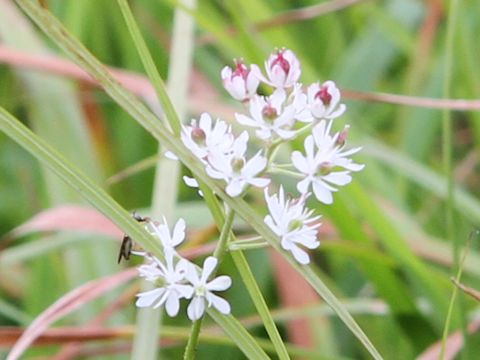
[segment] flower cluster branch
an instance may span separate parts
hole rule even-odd
[[[235,121],[245,129],[237,135],[232,125],[220,119],[213,119],[207,112],[182,127],[181,141],[203,164],[208,175],[224,184],[226,193],[232,197],[243,196],[251,187],[264,188],[264,198],[269,212],[264,219],[266,225],[276,234],[283,249],[290,252],[298,262],[305,265],[310,262],[309,252],[320,245],[317,234],[321,218],[306,206],[307,200],[314,198],[324,204],[332,204],[335,192],[352,181],[351,173],[362,170],[365,166],[354,162],[351,157],[362,148],[347,148],[348,125],[336,133],[333,129],[336,121],[345,111],[346,107],[341,101],[341,94],[333,81],[317,82],[304,87],[300,82],[301,64],[295,54],[289,49],[279,49],[270,55],[266,61],[263,70],[256,64],[248,65],[242,60],[236,60],[233,68],[226,66],[221,72],[223,85],[232,98],[242,103],[246,111],[234,114]],[[161,225],[150,222],[145,226],[161,240],[165,250],[165,263],[147,253],[135,252],[146,257],[147,262],[139,268],[140,276],[155,284],[157,288],[138,294],[137,307],[164,305],[169,316],[178,315],[181,299],[191,300],[186,313],[192,321],[202,317],[206,308],[212,306],[226,315],[230,310],[229,303],[213,292],[227,290],[231,285],[231,278],[225,275],[213,278],[219,260],[211,256],[206,259],[201,270],[187,260],[179,256],[175,249],[185,238],[185,222],[180,218],[171,234],[165,221]],[[279,173],[295,178],[298,197],[292,198],[286,195],[283,186],[274,186],[269,175]],[[289,142],[297,138],[303,138],[303,149],[291,151],[288,163],[281,164],[276,162],[277,148],[283,145],[290,149]],[[195,179],[184,177],[185,184],[192,187],[199,187]],[[270,95],[259,95],[259,89]]]

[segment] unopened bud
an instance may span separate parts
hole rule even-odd
[[[232,78],[237,76],[241,76],[244,80],[246,80],[249,73],[249,71],[246,65],[244,64],[242,59],[238,60],[235,60],[236,67],[232,74]]]
[[[348,136],[350,126],[348,125],[346,125],[342,131],[339,134],[336,140],[336,145],[341,146],[343,146],[345,143]]]
[[[277,55],[276,59],[272,62],[271,67],[272,68],[277,65],[280,66],[285,73],[286,74],[288,74],[290,70],[290,64],[283,56],[283,54],[284,50],[280,50]]]

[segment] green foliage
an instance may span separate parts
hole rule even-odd
[[[413,359],[441,338],[452,289],[449,278],[454,272],[452,245],[446,230],[445,206],[451,206],[457,244],[463,244],[471,230],[480,225],[478,158],[480,119],[478,111],[452,113],[452,167],[454,203],[448,196],[446,175],[442,173],[442,113],[437,109],[395,105],[344,97],[348,109],[342,121],[350,122],[353,141],[364,148],[359,158],[367,165],[363,173],[354,175],[354,182],[335,195],[334,206],[319,205],[316,209],[325,222],[321,247],[316,251],[316,266],[299,270],[337,312],[290,313],[279,290],[281,282],[266,249],[244,251],[250,269],[243,268],[243,255],[227,256],[220,271],[232,274],[235,286],[226,293],[234,314],[226,318],[215,311],[203,324],[197,358],[244,358],[237,346],[252,357],[277,354],[273,323],[267,333],[261,324],[273,319],[291,357],[319,359],[371,358],[352,332],[374,353],[373,344],[386,359]],[[26,124],[40,139],[30,147],[23,145],[44,163],[39,165],[10,139],[27,133],[20,125],[12,125],[17,133],[0,134],[0,257],[0,325],[25,326],[54,301],[78,285],[122,269],[115,264],[117,247],[109,236],[63,232],[16,238],[7,233],[48,206],[69,203],[84,204],[84,197],[145,246],[161,255],[156,243],[129,216],[130,209],[150,213],[154,181],[153,168],[133,174],[113,185],[107,185],[106,178],[156,153],[158,145],[173,147],[195,175],[203,172],[159,126],[160,120],[138,101],[119,91],[107,77],[101,80],[114,101],[98,88],[45,72],[28,70],[19,61],[0,66],[0,105]],[[202,109],[191,100],[187,120],[203,111],[222,115],[231,103],[221,85],[219,71],[234,58],[260,63],[274,47],[290,47],[302,61],[304,82],[333,79],[341,89],[440,98],[446,70],[451,72],[450,98],[480,99],[480,77],[475,48],[480,25],[475,16],[478,6],[475,0],[463,0],[457,9],[452,69],[444,70],[446,27],[435,1],[355,2],[350,6],[310,18],[259,28],[254,26],[284,13],[293,14],[294,7],[317,6],[317,1],[251,0],[236,2],[200,1],[196,10],[188,10],[197,22],[197,43],[193,53],[195,81],[204,81],[221,95],[213,100],[204,96],[205,88],[193,86],[192,97],[201,100]],[[129,1],[135,19],[152,58],[150,63],[145,48],[138,55],[139,38],[134,42],[116,1],[107,0],[46,0],[50,11],[103,63],[126,70],[167,78],[174,8],[182,1]],[[37,56],[47,52],[63,57],[64,53],[10,2],[0,0],[0,36],[5,46]],[[215,209],[212,216],[194,192],[180,184],[181,200],[171,212],[185,218],[193,239],[222,216],[211,194],[209,207]],[[188,321],[164,319],[163,337],[180,340],[161,353],[179,359],[189,335]],[[252,226],[271,240],[259,214],[243,201],[229,202],[243,220],[233,223],[236,231],[250,233]],[[79,313],[55,325],[85,325],[123,293],[117,292],[100,301],[84,305]],[[309,350],[291,344],[293,337],[287,321],[304,318],[319,334]],[[450,329],[459,330],[472,320],[478,305],[459,291]],[[279,310],[264,314],[253,326],[238,321],[264,307],[259,301],[256,308],[249,295],[255,296],[253,279],[244,279],[251,270],[268,307]],[[479,290],[478,244],[473,243],[464,266],[464,282]],[[135,323],[133,305],[132,297],[108,322],[109,327]],[[29,354],[50,356],[62,347],[32,348]],[[475,341],[468,337],[465,358],[475,359]],[[12,117],[2,110],[1,127],[5,131]],[[347,305],[349,300],[367,303],[361,310]],[[230,338],[215,332],[215,324],[220,325]],[[61,181],[44,164],[65,175]],[[83,61],[73,46],[66,52]],[[206,185],[223,197],[215,182]],[[163,83],[154,81],[157,92],[162,94]],[[57,153],[66,160],[51,165]],[[43,146],[55,148],[52,153],[39,151]],[[129,358],[128,352],[106,358]],[[375,311],[378,300],[387,310]],[[355,317],[363,332],[356,325],[346,309]],[[103,69],[90,67],[101,77]],[[219,238],[212,234],[203,242]],[[86,59],[81,66],[91,66]],[[108,348],[111,342],[99,343]]]

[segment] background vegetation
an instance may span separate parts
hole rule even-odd
[[[357,160],[368,165],[364,171],[354,175],[354,182],[337,193],[334,206],[318,206],[324,222],[319,235],[323,245],[314,255],[317,272],[332,291],[342,300],[385,359],[439,358],[428,351],[440,346],[454,286],[449,278],[463,268],[462,283],[472,289],[480,289],[480,260],[475,230],[480,221],[479,180],[480,101],[455,101],[450,99],[480,99],[479,49],[476,34],[480,33],[478,1],[404,0],[333,0],[329,1],[247,0],[239,1],[200,1],[193,13],[196,27],[188,100],[180,101],[186,108],[186,121],[205,111],[231,121],[236,107],[221,86],[220,70],[234,58],[259,63],[276,47],[288,47],[295,52],[303,64],[303,83],[333,79],[342,90],[348,109],[341,122],[351,124],[351,142],[365,147]],[[111,194],[124,208],[150,214],[153,201],[162,201],[162,194],[153,194],[157,141],[97,87],[60,61],[66,55],[47,38],[12,1],[0,0],[0,105],[20,119],[43,139]],[[16,334],[50,305],[76,287],[135,264],[116,265],[116,256],[122,233],[91,212],[78,193],[45,168],[4,134],[0,134],[0,295],[0,355],[11,347]],[[300,358],[370,358],[367,352],[337,317],[291,268],[267,248],[247,252],[248,261],[293,356]],[[128,273],[117,287],[91,302],[80,295],[81,307],[54,324],[61,331],[40,338],[40,345],[28,348],[30,358],[57,354],[58,358],[88,357],[129,358],[135,322],[134,295],[139,286]],[[103,64],[144,75],[143,67],[116,1],[107,0],[41,1]],[[175,1],[130,0],[130,5],[163,79],[168,78]],[[465,334],[465,345],[453,335],[445,343],[448,350],[466,359],[475,359],[480,350],[478,334],[478,300],[461,291],[455,299],[449,333]],[[212,217],[193,191],[179,183],[178,200],[170,217],[184,216],[189,227],[189,251],[200,253],[216,236]],[[235,315],[244,321],[254,336],[268,340],[231,259],[227,258],[221,270],[234,276],[234,286],[226,293]],[[197,354],[199,359],[219,358],[240,359],[244,357],[209,320]],[[162,356],[173,359],[181,357],[189,329],[187,319],[164,319]],[[143,100],[152,103],[155,93],[141,77],[130,77],[125,84]],[[235,224],[236,233],[249,234],[250,228],[240,221]],[[458,261],[470,236],[471,244],[464,262]]]

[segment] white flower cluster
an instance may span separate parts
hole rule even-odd
[[[213,121],[209,114],[203,113],[198,122],[194,118],[190,125],[183,126],[182,141],[204,164],[209,177],[225,181],[225,192],[232,197],[243,195],[248,185],[265,188],[271,181],[264,175],[270,172],[284,172],[299,179],[296,187],[300,194],[298,199],[286,200],[283,189],[270,197],[265,190],[265,197],[270,214],[265,218],[266,224],[279,236],[282,247],[291,252],[300,263],[307,264],[310,258],[303,248],[312,249],[319,245],[316,235],[318,217],[311,217],[312,212],[304,208],[306,200],[312,192],[319,202],[330,205],[333,201],[333,193],[353,179],[349,173],[362,170],[364,166],[354,162],[348,157],[358,152],[361,148],[345,149],[349,126],[338,132],[332,133],[333,121],[345,112],[346,107],[341,101],[340,92],[333,81],[310,84],[304,92],[302,84],[298,82],[301,74],[301,63],[290,49],[280,49],[269,56],[265,64],[265,75],[257,65],[248,66],[241,60],[235,61],[235,68],[225,67],[221,72],[224,87],[232,97],[246,105],[247,114],[236,113],[235,118],[238,123],[251,129],[264,146],[250,159],[246,160],[246,152],[250,149],[248,132],[244,131],[237,137],[233,134],[231,126],[222,120]],[[304,141],[304,151],[292,151],[290,164],[275,165],[272,156],[274,148],[309,131]],[[263,96],[256,94],[260,84],[271,89],[271,95]],[[186,179],[190,187],[197,184],[190,179]]]
[[[165,219],[163,224],[156,224],[150,221],[146,225],[147,229],[160,239],[164,249],[165,261],[163,262],[151,254],[144,252],[133,252],[134,254],[144,256],[148,263],[139,267],[140,276],[157,286],[151,290],[138,294],[136,307],[150,307],[157,308],[164,305],[168,316],[175,317],[179,311],[181,299],[191,299],[187,312],[188,317],[193,321],[200,319],[207,308],[212,306],[225,315],[230,313],[230,306],[227,301],[212,292],[227,290],[231,285],[231,277],[223,275],[211,280],[211,276],[218,264],[218,260],[214,257],[209,257],[204,261],[203,268],[200,273],[195,264],[181,257],[174,248],[185,240],[185,221],[179,218],[171,234]]]
[[[225,67],[221,73],[224,86],[231,96],[245,105],[247,114],[235,113],[235,119],[238,123],[251,129],[262,145],[260,149],[252,150],[249,144],[249,134],[246,130],[236,136],[227,122],[218,119],[214,121],[209,114],[203,113],[198,120],[193,119],[190,124],[182,127],[181,139],[185,146],[204,164],[206,172],[211,178],[225,182],[225,192],[231,197],[242,196],[250,185],[264,188],[264,196],[269,212],[263,221],[278,236],[281,247],[287,251],[301,264],[307,264],[311,261],[307,251],[320,246],[317,236],[320,216],[316,216],[304,205],[312,193],[317,200],[325,204],[333,203],[333,193],[352,180],[350,173],[362,170],[364,166],[353,162],[349,157],[358,152],[361,148],[345,149],[349,126],[334,134],[332,130],[335,120],[345,112],[346,106],[341,103],[340,92],[333,81],[312,84],[304,90],[299,81],[301,70],[300,62],[291,50],[281,49],[270,55],[265,64],[265,76],[257,65],[246,66],[243,61],[236,61],[235,68]],[[185,240],[185,222],[180,218],[171,234],[165,219],[163,225],[148,221],[145,226],[161,240],[166,258],[161,261],[149,253],[133,252],[146,257],[147,263],[139,267],[140,275],[156,285],[155,289],[138,294],[136,305],[140,307],[164,305],[169,316],[177,316],[182,298],[191,300],[186,312],[192,321],[202,318],[206,308],[212,306],[222,313],[230,314],[230,304],[212,292],[227,290],[231,285],[231,278],[225,275],[210,279],[218,264],[216,257],[207,257],[201,271],[192,263],[180,256],[174,249]],[[298,180],[296,187],[300,194],[295,200],[287,198],[282,186],[272,195],[267,187],[271,181],[265,174],[276,172],[292,176]],[[278,164],[274,163],[275,149],[280,145],[305,134],[303,151],[292,151],[290,157],[292,163]],[[257,95],[257,91],[261,83],[264,91],[271,87],[270,96]],[[185,183],[192,187],[198,187],[197,180],[184,176]],[[168,158],[177,159],[170,152]]]

